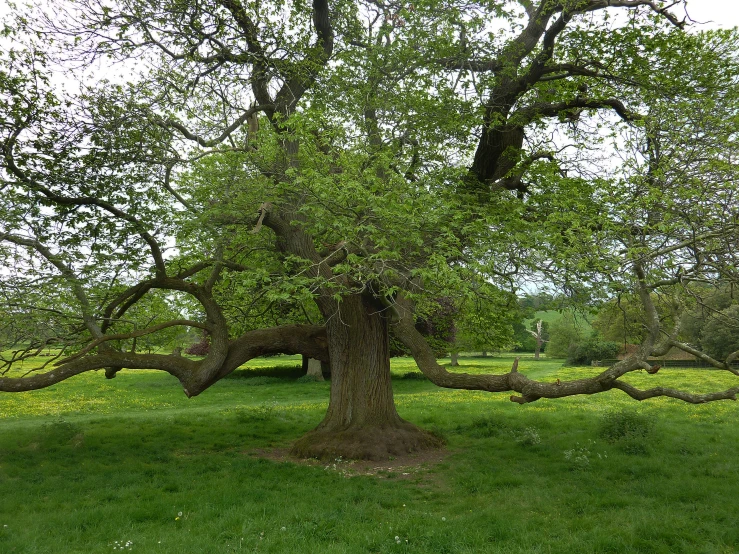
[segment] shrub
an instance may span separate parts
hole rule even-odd
[[[570,310],[562,314],[562,317],[556,320],[549,325],[549,342],[546,344],[545,351],[547,358],[567,358],[569,353],[573,347],[582,343],[584,339],[584,332],[583,323],[578,321]]]
[[[411,371],[413,372],[408,372],[400,376],[400,379],[405,380],[427,380],[427,378],[422,372],[418,371]]]
[[[604,341],[597,338],[592,338],[582,343],[573,345],[568,352],[567,363],[575,365],[589,365],[595,360],[612,359],[616,357],[620,349],[620,344],[610,341]]]
[[[541,438],[538,429],[535,427],[528,426],[523,429],[515,435],[516,442],[523,446],[535,446],[541,443]]]
[[[640,413],[628,410],[609,413],[603,416],[599,424],[598,435],[607,442],[620,445],[621,449],[627,453],[641,455],[648,453],[649,445],[653,440],[654,423],[650,418]]]
[[[199,342],[193,344],[185,350],[185,353],[189,355],[200,356],[206,356],[209,352],[210,346],[210,342],[209,337],[203,336]]]

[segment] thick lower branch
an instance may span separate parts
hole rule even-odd
[[[657,371],[648,371],[651,367],[638,356],[632,356],[618,363],[593,377],[568,381],[542,382],[532,380],[518,372],[518,359],[514,363],[510,372],[501,375],[452,373],[436,362],[434,353],[422,335],[415,328],[413,321],[413,305],[400,295],[396,302],[401,309],[402,317],[394,329],[395,334],[411,352],[419,368],[432,382],[440,387],[495,392],[518,392],[521,396],[511,395],[511,401],[523,404],[535,401],[541,398],[560,398],[583,394],[588,395],[600,393],[616,388],[622,390],[634,398],[640,400],[662,396],[679,399],[691,403],[700,403],[728,399],[735,400],[739,387],[720,392],[704,394],[697,394],[661,387],[643,391],[617,379],[632,371],[643,368],[653,375]],[[652,342],[648,340],[641,350],[649,353]]]
[[[244,363],[256,357],[271,354],[299,354],[325,362],[329,361],[325,328],[323,326],[295,324],[251,331],[230,342],[228,354],[217,376],[217,380],[227,375]]]
[[[182,357],[152,354],[135,354],[111,352],[86,357],[70,362],[44,373],[38,373],[32,376],[18,378],[6,377],[0,378],[0,392],[23,392],[42,389],[54,385],[74,376],[88,371],[106,368],[152,369],[165,371],[177,377],[181,382],[193,374],[197,373],[200,363]]]
[[[329,361],[325,329],[319,326],[301,325],[287,325],[279,327],[250,331],[229,343],[227,355],[215,372],[211,370],[205,360],[195,361],[175,355],[140,354],[113,352],[107,352],[70,361],[50,371],[19,378],[7,377],[0,378],[0,392],[24,392],[45,388],[87,371],[113,367],[112,375],[119,369],[149,369],[165,371],[178,378],[189,397],[197,395],[250,359],[267,354],[301,354],[323,361]]]
[[[640,401],[658,397],[666,397],[678,399],[693,404],[700,404],[720,400],[732,400],[736,401],[736,396],[739,391],[739,387],[734,387],[724,391],[702,394],[695,394],[663,387],[657,387],[646,390],[641,390],[627,383],[620,381],[615,381],[612,387],[623,391],[631,397]]]

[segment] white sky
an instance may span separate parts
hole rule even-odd
[[[739,26],[739,1],[735,0],[689,0],[687,4],[687,11],[691,18],[697,22],[706,23],[706,27],[730,27]],[[676,12],[680,15],[680,10]]]

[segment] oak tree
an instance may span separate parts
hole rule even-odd
[[[70,0],[6,19],[0,65],[0,205],[4,342],[0,392],[41,389],[83,372],[101,369],[110,379],[121,369],[158,369],[176,376],[188,396],[198,395],[252,357],[275,353],[301,354],[331,364],[330,406],[322,423],[293,446],[298,455],[378,458],[436,446],[438,439],[399,417],[393,402],[389,366],[389,332],[410,351],[422,373],[440,387],[510,393],[518,403],[619,389],[637,400],[665,396],[696,403],[735,398],[738,388],[704,394],[661,387],[641,391],[627,381],[628,373],[648,368],[649,355],[674,346],[693,352],[659,316],[658,308],[681,312],[689,284],[737,281],[736,244],[737,35],[733,32],[695,32],[682,3],[653,0],[497,0],[488,2],[363,0],[166,0]],[[540,383],[516,369],[494,376],[451,372],[441,366],[414,322],[433,312],[436,298],[472,303],[486,286],[510,295],[534,280],[570,294],[607,298],[628,291],[642,303],[644,338],[637,352],[590,379]],[[211,347],[203,360],[134,350],[132,340],[183,326],[208,335]],[[171,307],[134,329],[129,316],[154,293]],[[58,354],[29,375],[15,369],[23,360],[51,344]],[[698,353],[718,368],[735,373],[736,351],[721,359]]]

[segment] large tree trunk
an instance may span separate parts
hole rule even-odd
[[[459,352],[453,351],[450,356],[450,361],[451,359],[450,365],[454,367],[460,366],[459,365],[458,360],[459,356]]]
[[[400,418],[395,409],[390,377],[388,321],[369,296],[354,295],[343,299],[338,313],[329,318],[326,327],[331,370],[331,388],[329,408],[325,417],[318,427],[297,441],[293,448],[293,453],[303,457],[330,458],[339,456],[356,459],[382,459],[424,449],[441,446],[439,439]]]

